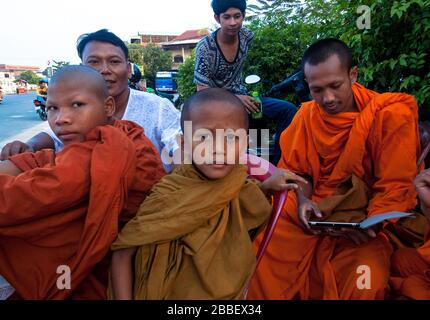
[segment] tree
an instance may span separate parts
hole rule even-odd
[[[289,16],[295,10],[303,5],[300,0],[257,0],[255,4],[251,4],[247,7],[249,11],[259,17],[269,17],[273,15],[278,15]]]
[[[361,70],[361,76],[359,80],[364,84],[377,91],[399,91],[409,93],[414,95],[420,107],[420,114],[421,120],[430,120],[430,111],[427,106],[430,106],[430,1],[403,0],[397,1],[375,0],[377,1],[359,1],[368,5],[371,11],[371,23],[369,29],[360,29],[351,25],[347,29],[341,38],[349,44],[355,54],[355,59]]]
[[[129,61],[136,64],[140,66],[143,66],[144,62],[144,47],[138,44],[128,44],[129,56]]]
[[[32,71],[25,71],[23,72],[22,72],[18,79],[21,80],[25,80],[27,83],[32,84],[38,84],[41,78],[35,73]]]
[[[315,0],[303,2],[303,1],[260,0],[258,5],[251,6],[252,11],[257,14],[250,17],[250,21],[246,26],[254,32],[254,38],[244,68],[244,74],[258,74],[263,80],[263,86],[266,91],[273,85],[285,79],[299,69],[303,52],[312,43],[321,37],[337,36],[339,28],[344,22],[341,13],[347,5],[347,1],[327,1]]]
[[[167,52],[163,51],[163,49],[154,44],[149,44],[143,48],[142,53],[143,51],[143,63],[144,75],[147,81],[147,85],[150,87],[154,87],[155,83],[155,76],[158,71],[169,70],[172,68],[173,63],[171,55]]]
[[[47,77],[51,77],[55,72],[64,67],[70,65],[70,62],[63,61],[59,61],[53,60],[54,64],[53,65],[46,68],[42,73],[43,75]]]
[[[54,63],[52,67],[53,69],[53,73],[54,73],[60,69],[66,66],[70,65],[70,62],[63,61],[59,61],[53,60]]]
[[[171,55],[167,52],[164,51],[159,47],[153,44],[150,44],[144,48],[143,62],[143,66],[145,75],[145,77],[148,81],[149,86],[155,87],[155,76],[158,71],[169,70],[172,68],[173,63]]]
[[[183,64],[179,68],[178,85],[178,89],[180,96],[182,102],[189,98],[192,94],[196,92],[196,84],[193,83],[194,76],[195,56],[195,50],[193,50],[192,55],[185,60]]]

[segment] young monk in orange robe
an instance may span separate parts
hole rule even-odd
[[[365,88],[356,82],[358,69],[353,67],[350,49],[342,42],[335,39],[324,39],[310,46],[303,57],[304,73],[312,94],[315,100],[302,105],[289,128],[284,131],[281,137],[282,156],[278,167],[289,169],[309,179],[312,188],[304,187],[297,197],[291,193],[288,198],[284,210],[273,237],[250,288],[249,299],[383,299],[388,285],[391,247],[380,226],[363,231],[343,229],[339,231],[329,230],[321,234],[309,227],[308,223],[311,213],[321,217],[318,202],[334,193],[339,183],[354,175],[365,182],[371,193],[367,208],[368,216],[389,211],[406,211],[415,207],[416,195],[413,185],[413,180],[417,172],[416,161],[419,150],[417,105],[413,97],[406,94],[394,93],[379,94]],[[365,287],[359,282],[367,278]]]
[[[418,248],[402,248],[395,252],[392,257],[392,272],[393,276],[390,279],[390,283],[396,293],[413,299],[430,300],[430,231],[426,237],[425,244]],[[416,189],[420,200],[422,211],[426,216],[430,222],[430,168],[419,174],[415,180]]]
[[[153,185],[164,175],[158,153],[150,141],[144,136],[142,128],[129,121],[114,121],[112,117],[115,107],[113,98],[108,95],[105,81],[97,71],[85,66],[70,66],[57,72],[52,79],[47,101],[49,125],[66,146],[60,153],[54,154],[52,150],[43,150],[39,152],[19,154],[0,164],[0,191],[0,273],[16,290],[17,296],[26,299],[106,298],[107,277],[103,278],[103,272],[107,274],[103,260],[108,258],[109,248],[118,233],[119,221],[125,223],[133,216]]]

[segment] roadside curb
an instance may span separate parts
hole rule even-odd
[[[47,121],[44,121],[44,122],[27,129],[24,131],[16,135],[12,136],[9,137],[0,142],[0,150],[2,149],[4,145],[10,142],[17,140],[25,142],[37,134],[48,129],[49,125]]]

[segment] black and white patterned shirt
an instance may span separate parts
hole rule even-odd
[[[221,29],[217,30],[203,38],[198,44],[196,48],[196,61],[194,73],[194,84],[205,85],[211,87],[217,87],[226,89],[235,94],[248,94],[242,78],[242,72],[247,53],[253,37],[253,33],[249,30],[245,28],[241,28],[239,32],[239,49],[233,62],[227,61],[222,52],[216,39],[217,32]]]

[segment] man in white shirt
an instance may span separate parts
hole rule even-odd
[[[128,49],[122,40],[113,33],[103,29],[93,33],[85,34],[79,37],[77,45],[78,54],[83,64],[93,67],[101,73],[107,83],[109,94],[115,99],[116,110],[114,116],[119,119],[128,120],[135,122],[143,127],[145,134],[153,143],[161,155],[172,155],[177,148],[176,135],[180,133],[180,114],[170,101],[152,94],[133,90],[128,87],[128,80],[131,75],[131,67],[128,61]],[[0,156],[0,160],[5,160],[11,155],[28,151],[36,151],[47,148],[55,149],[58,153],[63,146],[51,131],[47,130],[38,134],[25,143],[20,141],[14,141],[5,145]],[[162,157],[163,163],[166,172],[172,171],[172,166],[169,162],[169,157]],[[67,113],[58,119],[58,121],[67,121]]]

